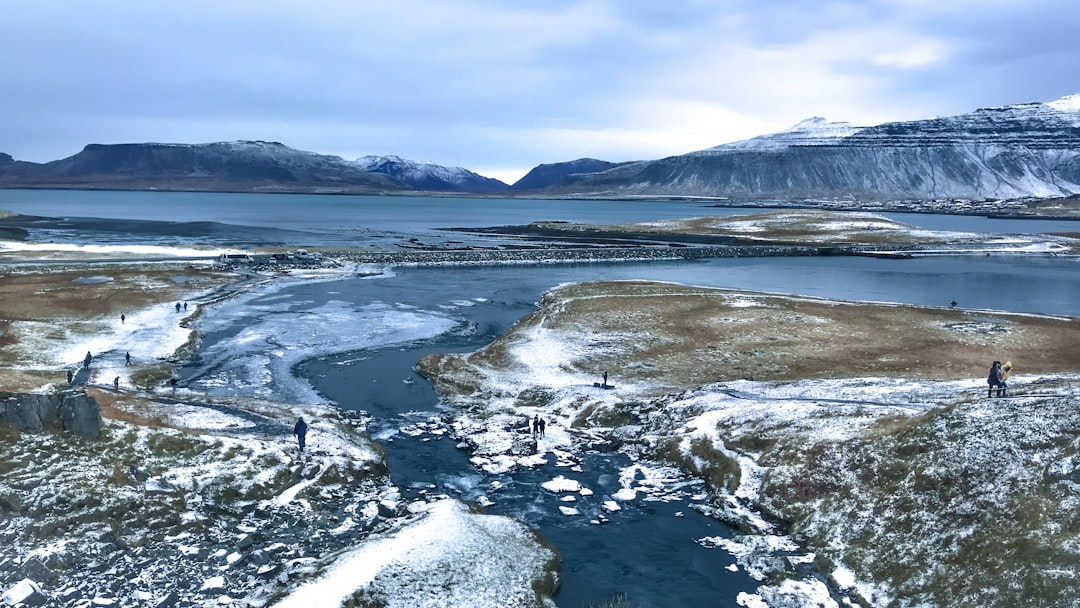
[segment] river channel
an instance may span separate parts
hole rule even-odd
[[[490,499],[487,511],[516,517],[532,526],[561,553],[563,585],[555,600],[564,608],[591,606],[620,593],[639,607],[733,605],[739,592],[753,592],[759,583],[734,567],[734,558],[723,550],[694,542],[702,538],[731,535],[726,526],[693,510],[692,505],[703,500],[703,488],[690,480],[672,478],[662,500],[634,500],[617,513],[603,513],[599,504],[619,488],[618,474],[629,462],[619,454],[593,453],[577,455],[578,470],[558,464],[554,454],[543,467],[497,475],[483,474],[470,464],[468,455],[438,424],[427,424],[441,413],[438,395],[411,368],[426,353],[474,351],[507,331],[515,321],[534,309],[543,292],[563,282],[594,280],[646,279],[837,298],[943,306],[954,300],[966,307],[1068,315],[1079,315],[1080,274],[1075,261],[1063,258],[959,256],[947,258],[896,260],[849,257],[730,259],[689,262],[612,263],[393,269],[383,276],[295,284],[231,303],[215,311],[199,355],[184,375],[191,388],[219,394],[245,394],[257,386],[269,396],[290,399],[326,398],[347,409],[361,410],[373,416],[368,431],[384,444],[393,480],[412,498],[444,493],[467,500]],[[580,515],[568,516],[559,511],[559,497],[539,485],[559,475],[576,480],[596,493],[575,503]]]

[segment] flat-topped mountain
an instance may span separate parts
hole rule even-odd
[[[201,144],[147,143],[104,145],[91,143],[74,156],[42,164],[14,160],[8,154],[0,155],[0,187],[52,187],[232,191],[390,193],[420,190],[460,193],[483,193],[505,189],[507,185],[458,169],[448,169],[432,163],[413,163],[420,168],[409,174],[395,174],[364,160],[350,162],[340,157],[297,150],[276,142],[238,141]],[[463,176],[459,179],[423,179],[424,170],[433,175]]]

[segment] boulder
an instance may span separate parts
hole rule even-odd
[[[9,606],[15,606],[19,605],[28,606],[42,606],[46,604],[48,599],[42,592],[37,583],[30,579],[23,579],[5,591],[2,596],[2,600]]]
[[[57,418],[61,398],[56,394],[0,393],[0,417],[19,430],[25,432],[39,432],[43,430],[45,422]]]
[[[64,429],[86,438],[97,438],[100,433],[102,421],[99,404],[91,397],[83,393],[65,393],[59,408],[59,413]]]
[[[0,418],[22,432],[41,432],[50,421],[59,421],[64,429],[86,438],[98,438],[101,427],[100,406],[93,398],[81,392],[69,392],[45,394],[29,393],[12,393],[0,392]]]

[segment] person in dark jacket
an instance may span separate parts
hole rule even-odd
[[[293,433],[297,438],[299,446],[299,451],[303,451],[305,447],[306,434],[308,427],[306,423],[302,417],[299,417],[294,427]]]
[[[994,360],[990,369],[987,380],[989,386],[988,393],[988,397],[992,397],[996,386],[998,397],[1004,396],[1005,385],[1004,382],[1004,373],[1001,366],[1001,362]]]

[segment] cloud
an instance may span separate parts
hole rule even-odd
[[[1075,72],[1080,50],[1072,25],[1080,20],[1080,5],[1041,0],[1024,3],[894,0],[800,2],[795,0],[523,0],[511,3],[493,0],[366,2],[148,2],[40,0],[32,3],[7,3],[0,25],[0,68],[7,89],[0,99],[0,150],[26,160],[46,161],[74,153],[86,143],[133,141],[213,141],[243,138],[276,140],[298,148],[340,155],[389,154],[509,175],[539,164],[589,156],[615,160],[662,157],[782,129],[812,115],[864,124],[958,113],[987,106],[1055,98],[1080,90]]]

